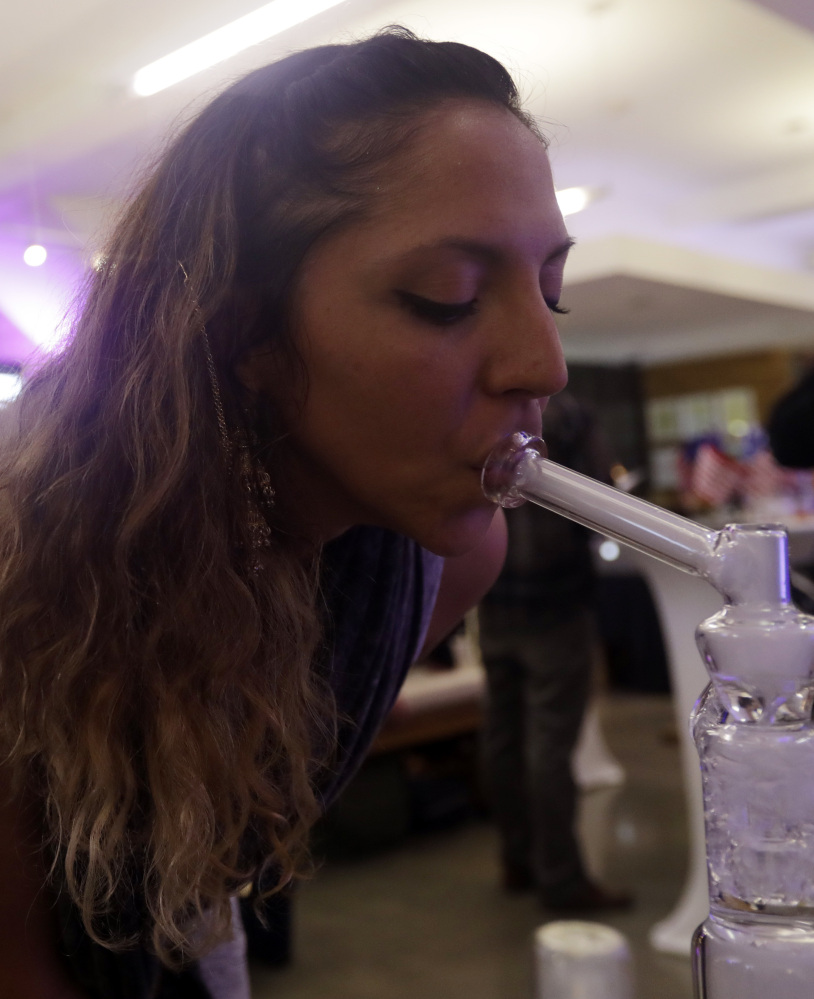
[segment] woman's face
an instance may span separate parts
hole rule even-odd
[[[496,510],[482,495],[479,472],[493,444],[516,429],[538,434],[545,398],[565,387],[566,372],[552,309],[558,302],[569,241],[556,200],[547,156],[538,138],[503,108],[452,101],[428,115],[416,139],[383,172],[371,217],[325,238],[305,259],[293,297],[293,329],[309,377],[304,401],[267,358],[255,357],[247,380],[282,401],[290,431],[283,457],[300,524],[325,540],[358,523],[376,524],[402,532],[440,555],[463,554],[482,538]]]

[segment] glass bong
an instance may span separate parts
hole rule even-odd
[[[485,496],[506,508],[532,501],[671,565],[705,579],[721,593],[725,608],[698,626],[695,639],[711,679],[692,712],[691,724],[701,763],[711,913],[694,934],[693,949],[695,999],[812,999],[814,990],[814,617],[801,613],[790,601],[787,531],[780,525],[733,524],[715,531],[552,462],[541,439],[517,432],[496,446],[484,466],[482,479]]]

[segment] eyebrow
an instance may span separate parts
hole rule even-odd
[[[502,251],[490,243],[463,237],[449,237],[436,243],[428,244],[416,248],[410,253],[442,249],[449,249],[458,250],[491,263],[497,261],[503,257]],[[567,254],[576,243],[576,239],[569,236],[559,244],[551,250],[543,262],[544,266],[550,264]]]

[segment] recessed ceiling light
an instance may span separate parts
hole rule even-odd
[[[47,258],[47,252],[46,248],[38,244],[32,244],[26,248],[23,254],[23,259],[26,264],[32,267],[37,267],[43,264]]]
[[[216,64],[246,49],[346,1],[344,0],[275,0],[254,11],[186,45],[142,68],[134,76],[133,89],[138,96],[149,96]]]

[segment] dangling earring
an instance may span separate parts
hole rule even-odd
[[[256,573],[261,567],[257,556],[261,550],[271,546],[271,529],[268,518],[275,504],[275,494],[269,474],[256,455],[259,445],[249,413],[245,412],[246,426],[230,435],[226,421],[218,377],[205,325],[201,324],[200,330],[213,399],[226,466],[230,470],[233,460],[233,440],[237,447],[241,482],[247,501],[247,520],[251,549],[251,568]]]
[[[237,447],[241,482],[247,501],[247,520],[251,551],[250,565],[253,572],[259,571],[260,563],[257,557],[261,549],[271,547],[271,532],[268,517],[274,507],[275,497],[269,474],[256,455],[260,444],[252,428],[251,414],[245,413],[245,428],[236,431],[230,435],[225,415],[218,376],[205,324],[200,322],[200,331],[226,469],[230,471],[233,465],[234,451],[233,440]],[[184,285],[189,288],[189,276],[182,263],[177,261],[184,276]],[[192,298],[196,315],[200,316],[200,309],[193,294]]]
[[[226,466],[231,467],[232,451],[232,445],[227,426],[217,374],[207,332],[205,325],[201,323],[200,330],[213,399]]]
[[[256,556],[260,549],[271,547],[271,530],[268,518],[275,504],[275,491],[272,486],[270,476],[257,455],[259,443],[256,435],[251,427],[250,414],[245,412],[246,428],[235,433],[235,438],[239,453],[241,483],[247,496],[247,516],[252,549]],[[254,565],[255,570],[260,566]]]

